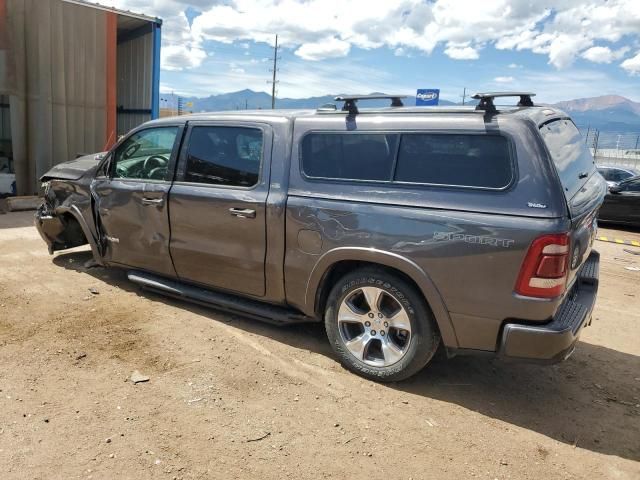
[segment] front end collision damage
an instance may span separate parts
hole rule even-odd
[[[56,251],[72,248],[86,244],[90,245],[94,259],[98,264],[103,265],[102,258],[93,222],[91,199],[90,195],[82,183],[78,182],[71,183],[62,179],[48,179],[43,184],[43,202],[37,210],[35,216],[35,225],[40,235],[47,245],[50,254]],[[87,222],[87,216],[91,221]]]

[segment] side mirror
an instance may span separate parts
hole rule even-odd
[[[111,166],[111,161],[112,157],[109,152],[100,155],[96,155],[96,159],[100,156],[99,162],[100,164],[96,173],[96,176],[101,177],[99,176],[109,177],[111,176],[110,172]]]
[[[622,190],[622,188],[618,185],[614,185],[610,187],[609,188],[609,192],[613,194],[617,194],[621,192]]]

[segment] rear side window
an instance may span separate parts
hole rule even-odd
[[[582,186],[595,168],[593,158],[577,128],[571,120],[565,119],[552,121],[540,127],[542,137],[550,153],[563,186],[566,192],[567,197],[571,198]]]
[[[231,186],[250,187],[257,184],[261,165],[263,139],[261,130],[253,128],[237,127],[205,126],[197,126],[192,128],[189,139],[186,164],[184,175],[184,181],[189,182]]]
[[[305,136],[302,143],[303,170],[307,176],[319,178],[386,181],[390,181],[399,134],[368,134],[312,133]]]
[[[430,134],[406,134],[402,136],[394,179],[400,182],[418,183],[499,189],[508,186],[511,181],[513,174],[509,145],[505,137],[494,135]]]
[[[302,147],[302,164],[304,173],[310,177],[332,179],[348,179],[352,180],[444,185],[500,189],[506,187],[513,177],[512,161],[508,142],[505,137],[494,135],[395,133],[311,133],[304,137]]]

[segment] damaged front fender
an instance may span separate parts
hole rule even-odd
[[[65,227],[61,219],[46,212],[43,204],[37,210],[35,217],[35,225],[42,239],[44,240],[48,247],[49,254],[53,254],[55,250],[63,249],[62,244],[64,243],[62,237]]]
[[[44,201],[35,214],[35,225],[40,235],[48,246],[49,253],[88,244],[90,245],[95,262],[103,266],[102,257],[96,237],[87,223],[78,204],[91,203],[87,196],[76,193],[68,196],[60,203],[60,191],[53,193],[53,186],[46,185],[44,196]],[[59,185],[63,191],[70,185]]]

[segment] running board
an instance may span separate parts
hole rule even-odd
[[[315,318],[306,316],[294,310],[249,299],[229,294],[213,291],[139,271],[131,271],[126,274],[129,280],[140,285],[144,289],[172,297],[215,308],[231,313],[243,315],[272,324],[280,326],[301,323],[318,322]]]

